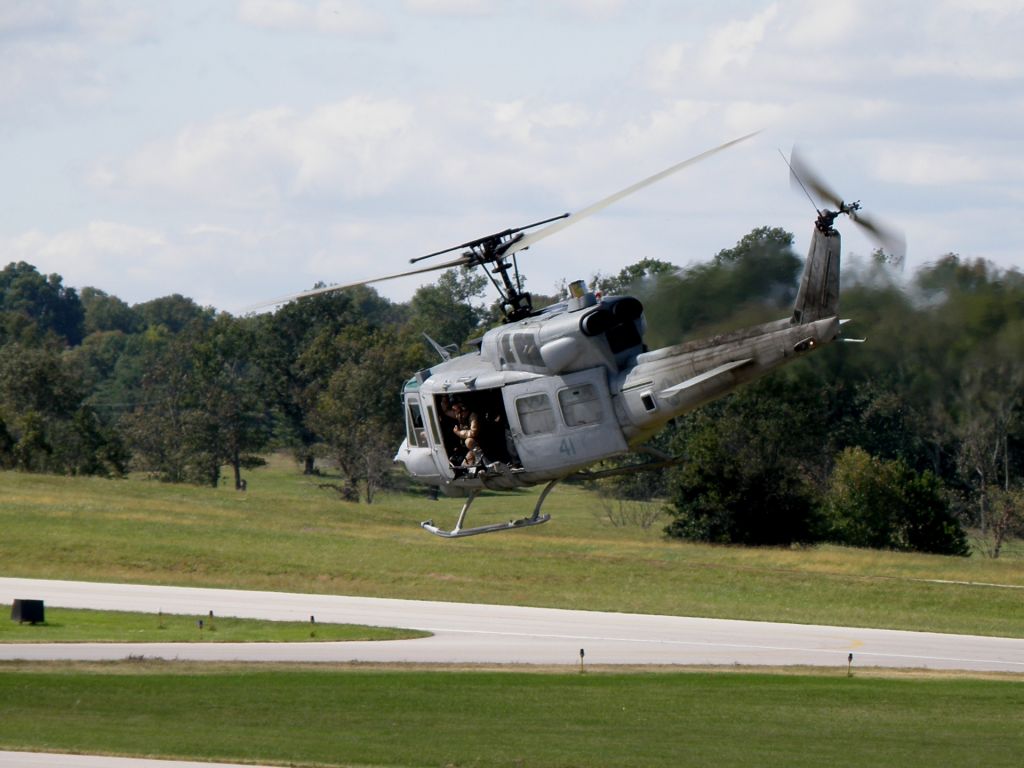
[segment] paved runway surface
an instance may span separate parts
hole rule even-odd
[[[114,660],[131,656],[206,661],[385,662],[578,665],[580,648],[585,649],[587,664],[768,665],[806,665],[845,668],[849,654],[854,653],[854,665],[1024,673],[1024,640],[884,630],[469,604],[265,592],[0,578],[0,603],[18,599],[42,599],[50,606],[203,615],[212,610],[215,615],[287,620],[337,622],[422,629],[434,633],[431,638],[383,642],[317,643],[61,644],[0,644],[0,659],[53,660],[57,659]]]

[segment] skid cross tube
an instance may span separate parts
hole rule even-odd
[[[478,489],[472,490],[465,502],[460,513],[455,527],[451,531],[442,530],[430,520],[421,523],[421,527],[431,533],[444,538],[457,538],[516,529],[541,524],[551,519],[549,514],[540,515],[541,508],[548,495],[561,478],[549,482],[542,492],[535,506],[532,516],[498,523],[468,528],[463,528],[468,510],[479,493]]]

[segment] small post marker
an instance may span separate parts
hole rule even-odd
[[[851,651],[848,656],[848,677],[852,677],[852,670],[853,654]]]
[[[310,617],[310,622],[311,624],[315,624],[316,623],[314,614],[313,616],[312,614]]]
[[[580,663],[580,668],[579,670],[582,675],[584,672],[584,663],[585,651],[582,647],[579,651]]]
[[[204,626],[204,621],[200,618],[197,622],[197,626],[200,631],[202,631]]]

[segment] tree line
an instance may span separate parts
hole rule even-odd
[[[771,545],[834,541],[860,546],[967,554],[966,529],[976,531],[991,556],[1024,527],[1024,276],[951,253],[909,276],[901,275],[881,252],[857,269],[845,264],[842,307],[847,335],[867,338],[865,344],[836,344],[673,423],[656,438],[659,447],[686,459],[679,467],[652,475],[603,481],[603,490],[622,498],[658,497],[667,504],[667,535],[704,541]],[[76,290],[20,261],[0,270],[0,467],[25,471],[118,476],[134,469],[165,481],[217,485],[226,469],[236,488],[244,487],[243,471],[270,449],[290,448],[304,471],[313,474],[318,460],[328,460],[341,471],[343,497],[369,501],[392,480],[391,458],[404,430],[399,394],[403,380],[438,360],[422,334],[458,346],[498,321],[496,310],[483,302],[486,277],[457,269],[445,272],[406,302],[390,302],[366,286],[312,297],[261,315],[235,318],[176,294],[133,305],[92,286]],[[632,292],[645,302],[651,348],[783,316],[790,310],[802,264],[788,232],[762,226],[706,263],[685,268],[645,258],[612,275],[596,275],[592,285],[607,294]]]

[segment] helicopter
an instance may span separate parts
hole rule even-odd
[[[859,214],[860,202],[844,203],[794,151],[787,162],[794,185],[803,189],[817,212],[811,243],[791,316],[776,321],[655,350],[644,345],[646,326],[642,302],[631,296],[598,296],[581,279],[570,284],[566,299],[535,311],[519,270],[517,253],[639,190],[756,135],[748,134],[689,158],[578,211],[508,229],[410,260],[414,263],[459,251],[459,256],[397,274],[355,283],[322,287],[267,302],[263,307],[345,288],[454,267],[481,267],[499,293],[504,322],[468,343],[472,351],[459,355],[425,335],[441,359],[437,364],[413,374],[400,391],[407,433],[393,458],[412,476],[446,495],[466,498],[453,528],[445,529],[426,519],[420,526],[432,534],[451,539],[536,526],[552,519],[541,509],[556,484],[572,476],[594,478],[663,468],[683,461],[645,444],[669,422],[834,341],[842,339],[839,313],[840,235],[833,225],[839,216],[846,215],[892,252],[905,248],[902,236]],[[491,524],[466,526],[468,510],[482,491],[513,489],[544,485],[530,516]],[[637,457],[624,466],[594,471],[597,462],[629,456]]]

